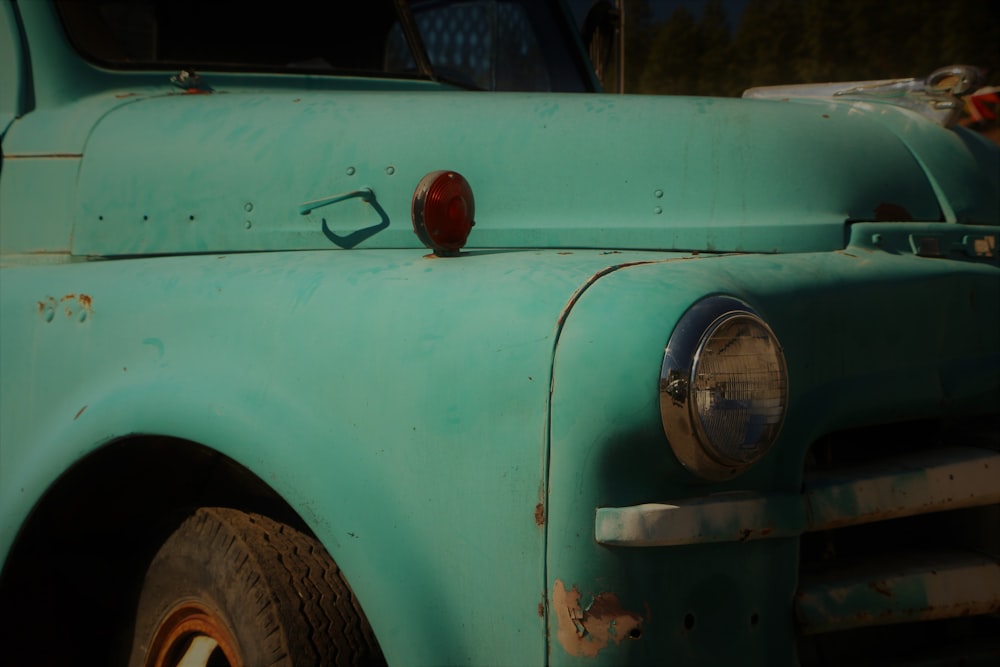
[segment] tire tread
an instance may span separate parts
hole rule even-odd
[[[164,544],[150,566],[140,604],[132,665],[142,664],[145,644],[159,619],[169,605],[180,562],[204,567],[212,575],[199,582],[202,587],[230,586],[236,589],[208,595],[211,599],[227,598],[232,600],[230,615],[246,618],[253,627],[248,633],[259,641],[260,664],[275,667],[300,666],[361,667],[386,664],[377,641],[343,575],[323,546],[312,536],[262,515],[221,507],[203,507],[185,521]]]

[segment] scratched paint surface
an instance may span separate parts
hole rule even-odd
[[[977,255],[997,246],[997,152],[889,106],[601,96],[468,95],[421,84],[210,74],[216,94],[188,95],[173,89],[164,73],[111,73],[77,58],[47,3],[20,2],[32,57],[33,109],[15,122],[9,106],[0,107],[4,156],[0,181],[0,397],[0,553],[6,553],[41,494],[74,463],[116,438],[142,433],[188,439],[224,452],[270,486],[311,526],[349,577],[391,662],[430,664],[795,664],[798,543],[789,530],[756,534],[737,511],[723,531],[737,540],[667,548],[621,549],[595,543],[595,509],[737,492],[799,494],[805,447],[827,431],[895,419],[986,412],[1000,404],[1000,286],[997,256]],[[709,294],[731,294],[757,307],[785,346],[791,378],[790,416],[773,453],[737,481],[715,486],[694,478],[672,457],[658,417],[656,382],[664,345],[684,309]],[[455,168],[473,184],[479,214],[468,252],[449,261],[427,257],[409,227],[409,198],[425,172]],[[950,599],[927,578],[898,583],[904,604],[941,609]],[[370,187],[382,211],[357,198],[301,215],[300,203]],[[897,585],[884,577],[848,605],[873,605]],[[328,240],[375,230],[351,251],[338,251]],[[0,30],[12,31],[13,3],[2,3]],[[914,256],[921,249],[943,249],[952,260]]]
[[[5,552],[39,495],[67,466],[110,440],[133,433],[158,433],[210,444],[247,467],[287,498],[322,539],[350,579],[390,657],[424,663],[490,662],[500,656],[512,664],[536,664],[544,661],[544,542],[547,521],[544,488],[545,424],[554,338],[560,313],[581,283],[619,262],[665,260],[663,254],[601,251],[487,253],[450,260],[425,257],[425,251],[379,250],[341,253],[278,253],[154,258],[67,265],[5,267],[0,286],[3,418],[0,422],[0,550]],[[503,586],[490,586],[490,605],[469,604],[468,593],[499,577]],[[496,304],[520,303],[513,312]]]
[[[613,99],[608,113],[591,113],[592,97],[566,95],[550,118],[539,112],[539,96],[400,92],[389,105],[379,93],[345,92],[335,96],[276,92],[263,95],[234,90],[231,94],[183,96],[145,100],[119,108],[97,124],[82,162],[73,247],[80,254],[315,248],[331,247],[320,231],[322,224],[343,237],[380,222],[373,208],[354,200],[299,215],[299,203],[370,187],[391,222],[364,242],[363,247],[420,247],[409,222],[409,203],[420,177],[445,165],[467,177],[476,196],[478,219],[468,247],[527,246],[601,246],[763,251],[830,250],[841,246],[844,219],[875,219],[879,204],[896,201],[915,220],[937,220],[942,215],[932,190],[904,145],[864,117],[844,109],[819,111],[791,106],[716,100],[706,122],[691,101],[660,98]],[[330,150],[367,134],[366,150]],[[870,145],[863,155],[848,148],[847,134]],[[117,196],[138,179],[148,185],[127,198]],[[812,138],[810,152],[798,151],[796,136]],[[120,137],[140,133],[142,143],[118,141]],[[588,143],[570,137],[590,136]]]
[[[547,563],[549,591],[579,592],[581,609],[597,593],[615,593],[622,608],[643,617],[641,638],[603,644],[594,656],[586,658],[553,607],[549,623],[551,665],[654,663],[668,655],[681,664],[794,664],[795,631],[792,603],[798,584],[798,533],[804,529],[805,506],[801,494],[805,448],[833,424],[867,424],[891,410],[901,419],[964,410],[992,411],[1000,396],[995,377],[1000,364],[1000,311],[980,305],[1000,301],[996,266],[983,265],[960,276],[946,263],[851,247],[844,253],[758,257],[745,256],[637,265],[604,276],[581,295],[561,331],[555,358],[549,491]],[[735,293],[758,307],[785,346],[790,378],[789,418],[773,452],[738,480],[714,485],[694,479],[672,455],[664,437],[654,388],[664,345],[677,318],[701,293]],[[675,499],[725,499],[724,491],[757,493],[786,500],[774,518],[780,534],[741,541],[743,530],[771,524],[751,515],[748,524],[726,524],[730,541],[666,547],[614,547],[594,543],[595,508],[636,506]],[[946,369],[949,400],[943,403],[940,369]],[[862,350],[844,348],[843,340],[865,341]],[[847,393],[842,378],[854,378]],[[858,604],[874,599],[861,595]]]

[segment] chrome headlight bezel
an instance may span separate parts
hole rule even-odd
[[[668,342],[661,367],[659,393],[661,417],[665,435],[675,455],[682,465],[704,479],[715,481],[730,479],[746,471],[769,451],[780,432],[787,407],[788,379],[783,350],[770,326],[746,303],[733,297],[717,295],[705,298],[695,304],[682,316]],[[699,375],[708,360],[725,357],[727,348],[734,344],[750,348],[756,353],[755,362],[731,393],[725,381],[714,386],[710,370]],[[735,404],[736,423],[743,412],[747,418],[721,431],[716,420],[706,426],[705,416],[720,412],[715,404]],[[721,337],[730,342],[717,352],[708,345]],[[753,392],[748,400],[732,399],[727,394]]]

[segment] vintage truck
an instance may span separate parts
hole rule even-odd
[[[846,663],[994,664],[1000,652],[1000,222],[998,149],[952,121],[975,72],[962,66],[912,80],[750,91],[745,100],[602,95],[565,3],[535,0],[287,2],[251,12],[241,3],[2,0],[0,9],[0,617],[3,662],[12,665],[586,665],[828,665]]]

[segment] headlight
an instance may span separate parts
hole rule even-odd
[[[785,415],[788,391],[787,371],[782,349],[770,327],[745,303],[731,297],[713,296],[698,302],[684,314],[667,344],[660,376],[660,407],[664,431],[675,454],[683,465],[701,477],[712,480],[729,479],[743,472],[765,455],[777,437]]]

